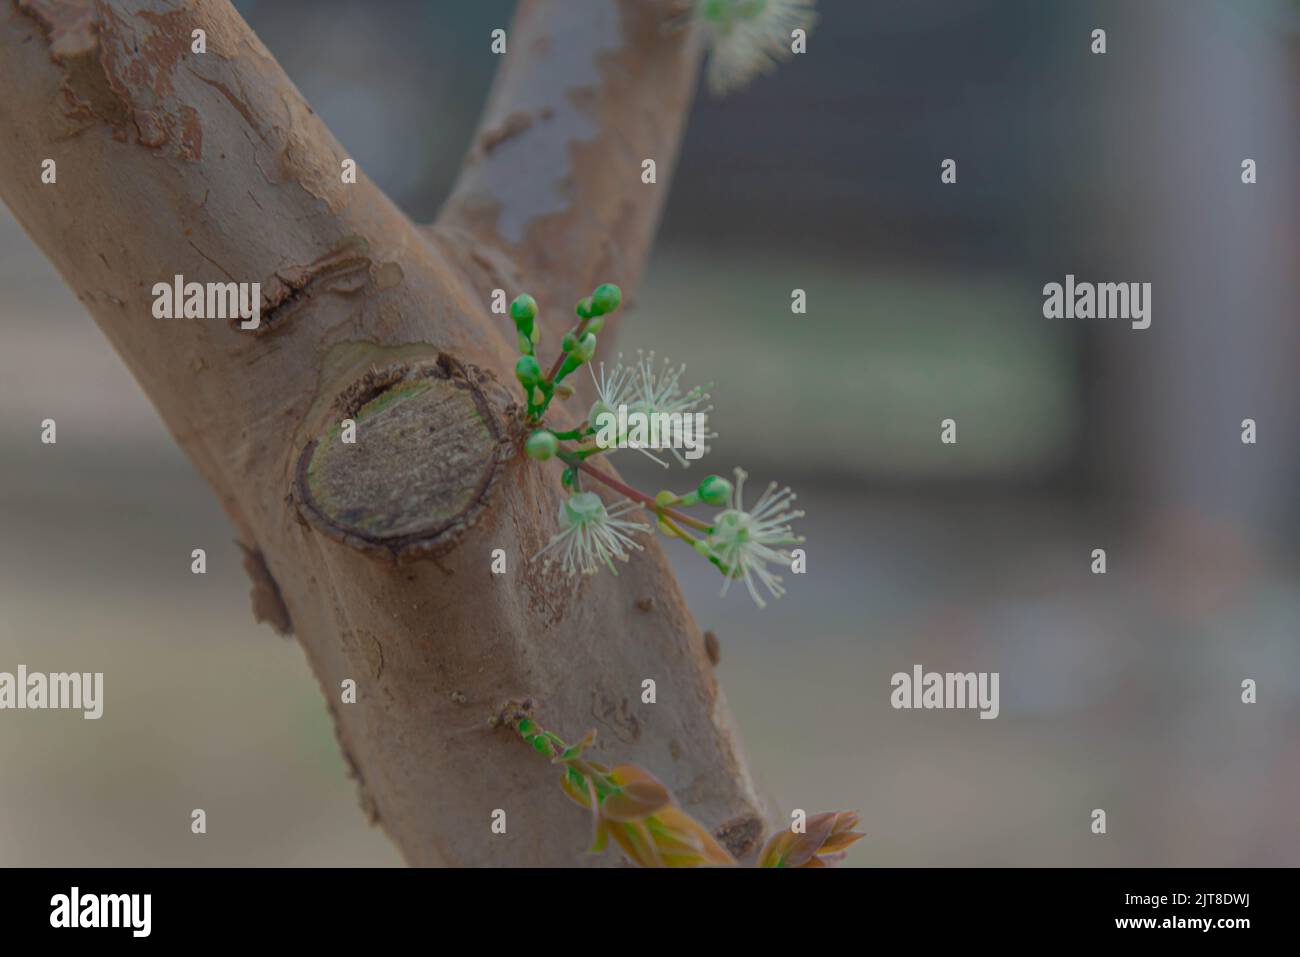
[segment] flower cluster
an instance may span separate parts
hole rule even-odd
[[[633,488],[592,464],[593,459],[621,447],[637,448],[666,467],[670,465],[627,437],[621,426],[608,435],[616,410],[671,422],[690,416],[701,424],[695,435],[701,444],[716,435],[707,429],[709,386],[689,387],[682,382],[686,366],[656,360],[655,353],[639,353],[635,363],[599,364],[599,376],[590,365],[606,316],[620,308],[621,290],[609,282],[598,287],[575,307],[578,322],[562,337],[560,354],[544,374],[535,354],[539,336],[537,304],[531,296],[521,295],[510,306],[521,355],[516,365],[516,377],[525,393],[527,422],[532,430],[523,444],[527,455],[538,461],[558,460],[565,466],[560,480],[569,495],[559,508],[558,531],[536,557],[558,560],[565,573],[591,575],[604,567],[617,574],[614,561],[627,561],[631,552],[643,548],[632,536],[652,532],[652,527],[624,516],[634,508],[644,508],[654,514],[655,526],[667,536],[684,541],[724,575],[723,594],[739,579],[759,607],[784,593],[783,578],[773,567],[790,567],[794,557],[789,547],[802,543],[790,524],[805,513],[794,508],[795,494],[772,483],[747,510],[743,501],[746,472],[735,468],[736,482],[711,474],[683,495],[666,489],[652,496]],[[575,392],[566,379],[586,363],[594,383],[595,399],[578,428],[554,430],[545,421],[554,399],[570,399]],[[581,486],[585,478],[602,484],[624,497],[613,506]],[[682,511],[697,506],[719,508],[710,521],[694,517]],[[670,445],[670,450],[681,465],[689,465],[688,457]]]
[[[611,839],[631,862],[642,867],[686,868],[704,866],[737,866],[737,860],[697,821],[677,805],[668,789],[645,768],[623,763],[612,768],[584,757],[584,751],[595,742],[595,731],[590,731],[577,743],[569,746],[555,734],[540,727],[529,713],[530,701],[520,706],[508,706],[504,714],[492,720],[494,725],[509,725],[530,746],[564,768],[560,784],[566,795],[592,815],[592,840],[588,852],[597,854],[607,848]],[[758,867],[824,867],[843,858],[845,849],[864,835],[853,830],[859,819],[855,812],[822,813],[808,819],[803,832],[782,831],[770,838],[759,857]]]

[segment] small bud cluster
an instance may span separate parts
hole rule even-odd
[[[617,310],[621,304],[621,291],[618,286],[607,283],[597,287],[591,295],[579,301],[574,310],[579,320],[561,339],[562,354],[544,376],[535,354],[535,349],[540,337],[536,322],[538,307],[532,296],[525,294],[518,297],[511,303],[510,313],[518,334],[518,345],[521,356],[515,367],[516,376],[528,397],[527,415],[530,422],[540,422],[555,395],[565,398],[572,394],[572,390],[563,390],[562,384],[567,377],[594,356],[597,345],[597,334],[603,329],[605,316]],[[555,454],[536,454],[530,449],[529,454],[543,460]],[[543,441],[537,446],[538,452],[544,453],[548,444]]]

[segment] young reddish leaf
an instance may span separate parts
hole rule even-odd
[[[608,843],[609,827],[602,819],[594,816],[593,837],[592,842],[588,849],[588,853],[599,853],[605,850]]]
[[[561,779],[561,785],[566,795],[583,808],[591,810],[592,806],[585,780],[575,772],[567,771]]]
[[[670,805],[654,815],[655,822],[673,833],[678,840],[685,840],[698,845],[701,859],[704,864],[720,866],[734,866],[738,863],[727,850],[701,825],[697,821],[676,805]]]
[[[853,830],[860,818],[854,811],[821,813],[807,820],[806,834],[796,834],[786,829],[773,835],[766,843],[759,859],[758,867],[824,867],[845,857],[844,849],[865,836]]]
[[[558,755],[554,758],[552,763],[561,763],[573,760],[577,758],[582,754],[584,750],[594,742],[596,734],[595,729],[590,729],[579,742],[565,749]]]
[[[763,868],[779,868],[784,866],[784,861],[794,840],[798,836],[787,830],[782,830],[772,835],[766,843],[760,856],[758,867]]]
[[[664,862],[653,842],[653,837],[642,822],[636,821],[627,823],[616,823],[609,826],[610,833],[616,842],[633,862],[643,867],[665,867]]]
[[[611,779],[619,787],[621,794],[617,793],[606,798],[603,813],[612,820],[628,821],[642,819],[671,802],[672,798],[666,787],[644,768],[630,764],[623,764],[615,767],[610,774]]]
[[[807,819],[805,834],[794,834],[794,840],[784,858],[783,866],[793,868],[804,866],[815,855],[832,831],[834,826],[836,815],[832,812],[815,815]]]
[[[825,842],[819,852],[819,857],[841,852],[866,835],[858,832],[847,831],[838,834],[834,834]]]

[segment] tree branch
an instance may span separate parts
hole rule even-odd
[[[562,795],[552,769],[486,723],[505,701],[531,697],[550,725],[577,735],[594,724],[602,733],[594,757],[634,761],[654,770],[697,818],[753,845],[760,810],[704,647],[658,546],[652,543],[620,575],[574,582],[531,562],[554,528],[560,497],[555,475],[519,455],[520,425],[507,389],[515,354],[478,293],[486,270],[516,270],[504,252],[474,246],[468,220],[441,233],[417,229],[368,181],[342,182],[343,151],[250,30],[224,0],[200,0],[180,8],[157,0],[0,0],[0,195],[93,315],[231,515],[247,552],[258,616],[296,633],[322,686],[348,764],[360,778],[364,805],[413,864],[579,864],[588,826]],[[598,169],[598,154],[583,144],[574,189],[582,206],[534,218],[519,252],[530,273],[575,263],[564,282],[640,267],[664,184],[639,199],[618,198],[622,178]],[[151,287],[178,274],[188,280],[262,282],[262,327],[252,333],[226,321],[151,318]],[[594,102],[614,112],[612,91],[674,83],[652,95],[685,109],[681,55],[658,39],[626,48]],[[631,158],[650,141],[612,121],[596,144]],[[661,143],[674,142],[683,117],[645,107]],[[642,679],[657,680],[659,704],[639,705]],[[509,555],[509,575],[490,573],[495,547]],[[339,441],[341,419],[357,420],[356,445]],[[508,834],[490,833],[492,811],[508,811]],[[57,183],[40,182],[44,158],[57,160]],[[190,52],[195,28],[206,30],[207,54]],[[356,703],[341,700],[341,683],[356,680]],[[592,205],[612,203],[626,215],[592,214]],[[600,238],[608,225],[618,238],[617,255]],[[527,4],[524,18],[549,11]]]
[[[599,283],[613,278],[633,296],[650,249],[696,85],[701,48],[689,31],[670,27],[671,4],[658,0],[599,0],[574,4],[568,0],[522,0],[508,35],[508,49],[458,183],[438,220],[439,228],[462,231],[505,251],[522,269],[530,289],[543,305],[564,304],[551,330],[562,330],[572,319],[569,307]],[[642,183],[642,161],[656,160],[657,184]]]

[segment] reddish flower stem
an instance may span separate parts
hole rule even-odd
[[[561,351],[547,375],[545,381],[547,384],[551,384],[561,368],[568,353]],[[580,341],[590,321],[590,318],[581,320],[574,334],[576,340]]]
[[[709,525],[674,510],[658,505],[653,498],[631,487],[584,462],[577,462],[576,467],[584,473],[614,489],[629,498],[642,503],[653,510],[657,514],[668,516],[677,522],[702,532],[707,533],[712,529]]]
[[[549,371],[546,377],[545,382],[549,384],[552,383],[555,377],[562,366],[567,354],[562,351]]]

